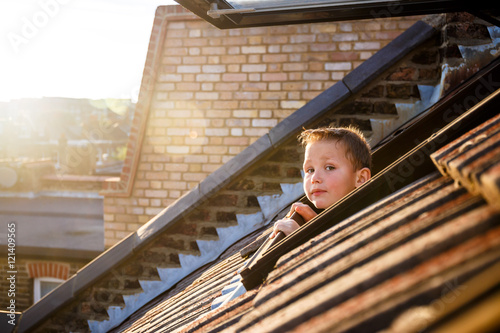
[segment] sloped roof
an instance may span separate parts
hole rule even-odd
[[[252,243],[263,234],[268,234],[264,227],[248,235],[236,243],[223,253],[216,264],[203,267],[191,274],[170,290],[139,310],[121,325],[109,332],[118,332],[128,329],[133,331],[137,329],[155,331],[162,327],[168,330],[178,328],[194,320],[200,315],[210,310],[214,301],[220,294],[222,289],[230,284],[232,280],[236,275],[236,271],[245,263],[245,258],[241,256],[239,250]],[[147,312],[154,315],[143,315]]]
[[[462,315],[471,316],[475,306],[486,306],[486,319],[472,319],[467,324],[469,331],[481,331],[485,328],[499,329],[498,301],[486,297],[500,286],[500,212],[498,204],[500,150],[497,137],[500,132],[500,117],[496,108],[500,99],[500,89],[486,99],[426,140],[426,144],[442,148],[432,154],[434,168],[407,186],[387,196],[378,194],[378,201],[336,224],[288,253],[284,252],[264,282],[235,299],[221,305],[217,301],[241,283],[239,274],[246,264],[239,251],[213,266],[186,287],[172,295],[168,294],[115,330],[122,332],[310,332],[365,331],[411,332],[429,328],[456,327]],[[329,225],[333,215],[326,212],[310,223]],[[399,162],[415,162],[414,155],[407,154]],[[394,171],[387,167],[380,176]],[[299,229],[292,237],[304,231]]]
[[[214,292],[221,287],[219,269],[210,270],[209,275],[203,275],[196,280],[215,254],[200,248],[196,249],[201,256],[193,256],[189,258],[197,261],[195,265],[188,268],[182,263],[181,267],[172,268],[166,276],[157,276],[164,267],[154,266],[157,270],[156,281],[142,273],[151,269],[151,248],[158,245],[160,253],[166,247],[160,248],[162,242],[167,243],[165,230],[176,226],[176,221],[191,222],[189,213],[194,212],[204,202],[209,202],[225,186],[262,159],[268,158],[270,153],[282,147],[286,141],[294,137],[301,128],[309,125],[359,91],[397,61],[431,37],[436,32],[431,26],[423,22],[419,22],[406,33],[364,64],[360,66],[340,82],[327,90],[281,123],[269,133],[210,176],[192,191],[169,207],[140,229],[107,251],[46,297],[25,312],[20,319],[19,332],[34,330],[47,320],[56,317],[47,325],[64,323],[77,325],[85,320],[92,323],[91,331],[110,331],[109,325],[114,325],[126,319],[130,315],[135,324],[145,301],[155,298],[154,303],[147,305],[156,316],[145,318],[144,325],[153,331],[169,330],[166,320],[161,314],[165,309],[155,305],[162,303],[164,292],[178,302],[185,302],[190,307],[185,310],[174,304],[179,317],[188,316],[188,321],[176,323],[178,328],[194,320],[197,313],[194,309],[208,310],[207,295],[195,292],[190,300],[182,298],[183,292],[179,293],[179,298],[175,297],[176,291],[189,289],[182,286],[200,285],[202,289]],[[238,239],[238,235],[230,234],[234,229],[227,227],[221,228],[220,241],[213,243],[222,245],[218,250],[224,252],[228,243]],[[226,268],[231,271],[243,262],[235,257],[231,262],[221,263],[221,268]],[[89,301],[89,295],[99,295],[104,292],[108,292],[94,304]],[[201,285],[210,278],[218,283],[206,288]],[[243,301],[250,299],[255,291],[250,291],[238,300]],[[429,174],[427,170],[422,175],[417,172],[413,175],[417,180]],[[279,202],[279,210],[290,203],[284,200]],[[241,222],[244,235],[250,233]],[[228,309],[227,306],[234,306],[236,300],[225,306],[221,309]],[[157,262],[156,265],[168,265],[173,263]],[[129,295],[132,302],[125,302],[124,298]],[[384,191],[378,199],[383,198],[388,193]],[[255,303],[246,303],[250,310]],[[330,221],[331,213],[323,215]],[[129,322],[120,327],[132,327]],[[356,212],[363,207],[352,207]],[[351,197],[361,197],[358,192]],[[285,240],[280,246],[290,244]],[[107,290],[105,286],[117,286]],[[220,310],[221,315],[230,315]],[[129,265],[119,266],[126,261]],[[105,320],[112,317],[114,322]],[[156,328],[151,328],[156,324],[161,325]],[[192,225],[180,225],[187,228]],[[140,298],[140,302],[132,303]],[[389,159],[386,164],[392,163]]]
[[[16,243],[18,256],[39,256],[57,258],[79,258],[92,259],[104,250],[103,242],[104,242],[102,198],[93,196],[83,197],[54,197],[41,195],[42,196],[19,196],[1,197],[0,202],[0,211],[3,218],[1,222],[3,229],[0,249],[7,249],[7,224],[14,222],[18,233],[20,236]]]

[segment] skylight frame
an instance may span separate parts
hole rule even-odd
[[[308,1],[292,0],[288,1],[278,0],[274,2],[267,0],[250,0],[243,2],[239,0],[174,0],[200,17],[218,28],[224,29],[306,23],[341,21],[421,15],[460,11],[466,11],[472,8],[463,0],[340,0],[314,0]],[[485,0],[479,0],[474,5],[474,10],[486,9],[489,7]],[[260,7],[252,6],[263,2],[267,5]],[[276,3],[275,7],[268,4]]]

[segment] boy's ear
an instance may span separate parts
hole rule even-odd
[[[371,178],[371,173],[370,169],[365,167],[361,169],[356,172],[356,182],[355,184],[356,188],[360,186]]]

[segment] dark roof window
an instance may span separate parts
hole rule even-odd
[[[464,1],[449,0],[320,0],[211,0],[175,0],[181,5],[215,26],[222,29],[274,25],[303,23],[353,20],[428,14],[471,10]],[[492,5],[488,6],[486,1],[479,0],[474,6],[474,10],[491,9]]]

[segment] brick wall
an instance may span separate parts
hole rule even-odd
[[[147,221],[196,185],[203,179],[268,131],[279,122],[336,82],[414,23],[416,18],[380,19],[349,22],[250,28],[231,30],[219,30],[177,6],[159,7],[156,17],[141,94],[131,141],[140,147],[129,145],[129,159],[136,159],[131,167],[125,167],[120,182],[127,182],[128,189],[122,190],[119,183],[110,183],[104,193],[105,247],[111,246]],[[134,140],[144,132],[144,137]]]

